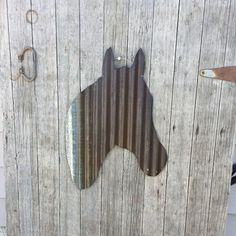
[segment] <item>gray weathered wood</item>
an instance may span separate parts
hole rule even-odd
[[[125,150],[124,161],[123,188],[122,218],[122,235],[142,235],[143,227],[142,223],[143,217],[144,184],[145,184],[144,174],[140,169],[138,165],[134,165],[133,156],[130,152],[126,151]],[[127,57],[130,63],[132,62],[135,55],[138,49],[141,48],[143,49],[146,56],[145,59],[146,62],[144,79],[149,82],[150,59],[151,45],[152,30],[153,4],[153,0],[141,1],[131,0],[129,3],[129,17],[128,44]],[[131,121],[132,107],[130,105],[129,109],[131,112],[128,113],[127,122]],[[129,99],[132,99],[132,93],[129,94]],[[130,101],[129,104],[133,104]]]
[[[175,71],[173,83],[173,93],[171,127],[170,137],[169,156],[166,196],[164,226],[164,235],[185,235],[185,219],[189,171],[189,167],[191,148],[191,143],[193,128],[193,122],[198,70],[199,51],[200,49],[204,1],[194,1],[182,2],[181,0],[180,4],[178,24],[177,41],[175,65]]]
[[[108,158],[104,163],[102,170],[102,188],[101,223],[101,235],[122,235],[122,210],[123,188],[123,180],[124,160],[123,158],[124,152],[121,148],[115,147],[109,154]],[[126,65],[127,44],[128,24],[129,11],[128,13],[128,1],[124,0],[122,1],[118,0],[116,1],[112,1],[106,0],[104,3],[104,47],[104,52],[107,48],[112,47],[114,51],[115,57],[121,56],[124,59],[120,61],[122,62],[115,61],[116,66]],[[115,120],[115,117],[110,118]],[[112,113],[115,115],[115,112]]]
[[[123,149],[119,148],[120,147],[116,147],[108,154],[107,158],[104,162],[102,169],[102,197],[101,220],[101,235],[122,235],[122,205],[123,187],[122,183],[123,183],[123,158],[124,153]],[[133,163],[136,164],[136,159],[137,158],[133,157]]]
[[[0,1],[1,14],[0,19],[0,77],[4,93],[3,109],[4,127],[4,154],[6,165],[7,216],[8,234],[12,236],[24,235],[147,235],[224,235],[227,194],[231,168],[229,159],[231,153],[235,128],[235,85],[198,77],[199,68],[223,66],[226,48],[226,58],[225,65],[235,65],[235,3],[231,1],[231,12],[229,16],[229,0],[173,1],[142,0],[102,1],[83,0],[77,1],[8,1]],[[138,48],[143,48],[146,58],[145,78],[153,95],[154,103],[153,118],[160,139],[169,151],[169,164],[156,178],[144,176],[137,163],[135,156],[127,151],[117,147],[112,150],[100,171],[99,177],[91,188],[81,191],[72,183],[68,165],[64,153],[64,121],[69,104],[79,91],[83,90],[101,76],[104,51],[111,45],[116,56],[128,57],[128,61],[123,60],[116,65],[130,64]],[[38,76],[35,82],[29,83],[22,80],[11,82],[10,77],[15,78],[19,64],[16,57],[24,47],[34,45],[38,55]],[[25,12],[32,7],[38,12],[38,21],[32,25],[25,22]],[[32,68],[31,57],[26,56],[26,68]],[[126,119],[129,123],[130,113]]]
[[[9,45],[8,22],[8,7],[5,1],[0,1],[0,7],[1,11],[0,18],[0,52],[0,74],[1,86],[3,90],[2,99],[3,97],[8,98],[1,101],[3,110],[3,123],[4,127],[3,134],[4,158],[6,170],[6,202],[7,214],[6,219],[8,227],[7,230],[8,235],[20,235],[20,219],[18,191],[18,164],[16,156],[15,135],[14,118],[14,114],[12,94],[12,83],[10,79],[11,77],[11,67]]]
[[[154,123],[162,143],[163,143],[167,150],[169,141],[169,132],[171,113],[172,86],[173,82],[174,63],[176,39],[178,8],[178,1],[173,2],[169,1],[155,1],[154,4],[152,48],[151,56],[150,90],[153,95],[154,104],[153,117]],[[143,235],[149,236],[150,235],[163,235],[164,214],[165,198],[165,194],[167,167],[156,177],[145,177],[144,211],[143,216]],[[154,95],[158,94],[158,96]]]
[[[190,177],[188,198],[186,230],[186,235],[206,235],[208,215],[208,209],[211,185],[214,151],[216,143],[216,135],[221,87],[221,81],[216,81],[209,79],[203,79],[199,77],[198,82],[196,104],[194,122],[194,130],[192,148],[190,172]],[[229,1],[214,1],[214,5],[212,1],[206,1],[205,10],[203,32],[202,44],[201,48],[200,67],[211,67],[222,66],[224,62],[224,58],[227,33],[227,28],[229,9]],[[226,186],[228,184],[224,181]],[[230,169],[228,165],[228,170]]]
[[[215,143],[213,170],[212,174],[210,199],[209,200],[209,207],[207,231],[207,235],[225,235],[225,224],[220,224],[217,222],[224,222],[226,218],[228,201],[228,197],[230,178],[229,171],[231,168],[231,160],[232,152],[234,148],[234,142],[233,138],[235,133],[236,119],[236,85],[228,82],[222,82],[221,93],[219,109],[219,113],[218,124]],[[235,28],[236,20],[236,1],[231,1],[229,17],[228,32],[226,52],[224,66],[232,65],[236,65],[236,49],[235,45],[236,39],[236,32]]]
[[[80,0],[80,33],[81,31],[80,40],[80,55],[81,91],[98,79],[101,75],[102,71],[103,51],[103,1],[95,0],[96,1],[88,0]],[[81,235],[100,235],[101,207],[101,178],[98,178],[96,182],[92,186],[86,190],[81,191]],[[101,175],[101,169],[100,172]]]
[[[35,83],[35,103],[37,126],[36,134],[37,140],[36,144],[37,148],[38,168],[38,180],[39,202],[37,206],[39,207],[39,235],[58,235],[59,231],[59,151],[59,147],[58,143],[59,139],[58,132],[58,101],[57,76],[56,33],[55,1],[36,1],[32,0],[32,8],[37,11],[39,15],[37,23],[33,25],[33,44],[38,54],[38,76],[34,83]]]
[[[37,142],[36,105],[36,99],[35,95],[34,84],[26,82],[21,78],[13,83],[12,84],[12,89],[14,116],[14,126],[17,127],[14,134],[15,138],[17,167],[16,174],[18,178],[19,217],[20,225],[20,233],[23,235],[27,235],[38,234],[39,224],[39,219],[38,208],[39,204],[38,197],[38,185],[37,162]],[[19,67],[18,56],[26,46],[32,46],[32,32],[31,25],[26,23],[25,16],[26,11],[30,8],[30,1],[21,2],[17,1],[8,1],[9,34],[9,42],[11,57],[11,67],[12,79],[17,79]],[[24,65],[28,74],[30,72],[29,68],[31,57],[27,55],[25,55]]]
[[[79,68],[80,64],[80,44],[79,1],[67,1],[61,0],[57,1],[56,8],[57,30],[57,42],[58,64],[58,84],[59,106],[59,126],[60,170],[60,235],[64,235],[71,236],[80,235],[80,192],[72,182],[69,167],[65,157],[64,132],[64,124],[67,112],[71,102],[80,90],[80,72]]]

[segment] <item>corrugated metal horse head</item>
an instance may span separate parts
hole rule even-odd
[[[136,155],[137,160],[144,173],[150,176],[156,176],[164,167],[167,161],[167,154],[165,149],[159,140],[155,130],[152,118],[153,98],[143,78],[145,63],[145,58],[142,49],[137,52],[133,64],[130,68],[125,66],[117,69],[114,64],[114,57],[111,47],[106,52],[103,64],[102,76],[93,84],[88,87],[75,98],[69,110],[66,122],[66,153],[72,175],[72,179],[81,190],[92,185],[98,175],[99,170],[109,151],[116,145],[127,149]]]

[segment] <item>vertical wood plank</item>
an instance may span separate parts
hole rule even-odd
[[[124,152],[122,149],[115,147],[112,152],[108,154],[107,158],[104,163],[102,169],[102,198],[101,221],[101,235],[121,235],[122,229],[122,209],[123,187],[123,170],[124,168],[123,163],[124,157],[123,159]],[[126,58],[128,26],[128,7],[129,1],[124,0],[120,1],[112,1],[106,0],[104,3],[104,51],[110,47],[112,47],[115,57],[120,56],[123,58]],[[121,62],[115,61],[116,66],[126,65],[126,61],[122,60]],[[115,117],[111,117],[111,119],[115,119]],[[115,111],[113,114],[115,115]]]
[[[9,31],[8,10],[7,1],[0,1],[0,7],[1,11],[0,18],[0,52],[0,74],[1,92],[3,92],[1,98],[8,98],[1,101],[3,114],[2,113],[3,120],[2,120],[4,129],[2,137],[3,139],[3,154],[5,163],[6,177],[6,205],[7,213],[6,217],[7,229],[7,234],[15,236],[20,234],[19,200],[18,195],[19,195],[18,188],[18,164],[16,156],[15,137],[14,114],[12,92],[11,69],[9,38]]]
[[[230,178],[230,154],[232,147],[236,112],[235,85],[207,79],[197,79],[200,58],[200,67],[223,66],[224,59],[230,0],[206,0],[206,9],[204,14],[204,1],[171,1],[142,0],[102,1],[40,1],[32,0],[32,8],[38,12],[39,17],[37,23],[32,25],[26,23],[25,16],[26,11],[31,8],[31,0],[27,1],[0,1],[2,12],[0,16],[0,78],[4,91],[4,150],[7,178],[7,211],[8,235],[169,235],[223,235],[226,210],[228,188],[225,184]],[[146,68],[145,77],[154,99],[154,120],[157,131],[165,147],[169,147],[169,166],[157,177],[144,177],[133,154],[117,148],[112,151],[105,162],[98,179],[91,188],[81,191],[77,190],[71,179],[69,170],[64,154],[64,122],[67,109],[77,92],[84,89],[102,75],[103,52],[110,46],[114,48],[115,56],[128,57],[128,65],[141,46],[146,56]],[[22,80],[11,82],[8,77],[15,78],[19,67],[17,56],[23,47],[34,45],[38,55],[38,76],[35,82],[29,83]],[[226,59],[225,65],[235,64],[235,10],[236,4],[232,1]],[[31,57],[27,56],[25,62],[27,68],[31,66]],[[127,118],[128,122],[131,118],[129,113]],[[9,39],[7,24],[9,22]],[[122,66],[127,62],[121,61]],[[202,34],[203,18],[204,25]]]
[[[80,90],[80,75],[79,71],[80,61],[80,44],[80,30],[79,1],[69,1],[59,0],[56,4],[57,41],[58,65],[58,82],[59,104],[59,126],[60,170],[60,235],[64,235],[71,236],[80,235],[80,192],[76,187],[72,181],[68,163],[66,159],[64,142],[65,138],[65,129],[64,125],[67,112],[71,102]]]
[[[192,137],[195,99],[197,80],[200,45],[201,41],[202,23],[203,17],[204,1],[180,1],[177,38],[174,79],[173,84],[173,95],[170,139],[169,154],[168,169],[164,218],[164,235],[185,235],[185,221],[188,183],[191,146],[191,141]]]
[[[167,150],[169,141],[169,130],[171,114],[171,104],[173,80],[176,37],[178,14],[178,1],[155,1],[154,5],[152,46],[150,84],[150,90],[153,95],[153,116],[154,124],[159,135],[160,140]],[[144,201],[143,224],[143,235],[149,236],[150,235],[163,235],[164,212],[165,200],[165,194],[167,167],[156,177],[145,177],[145,190]]]
[[[145,182],[144,175],[136,161],[134,165],[134,155],[129,152],[125,149],[124,162],[123,187],[122,226],[122,235],[142,235],[143,227],[142,220],[143,222],[143,210],[144,192],[144,188]],[[152,24],[153,12],[153,0],[143,1],[130,0],[129,5],[129,20],[128,43],[127,57],[130,62],[129,64],[133,62],[134,57],[140,47],[144,50],[146,64],[145,67],[145,73],[144,78],[149,85],[150,56],[151,54]],[[130,112],[128,112],[127,123],[132,119],[131,114],[132,114],[131,107],[129,107]],[[132,99],[132,94],[129,94],[129,99]],[[129,104],[133,104],[130,101]]]
[[[81,64],[80,62],[81,84],[81,91],[98,79],[102,74],[103,48],[103,11],[104,3],[103,1],[81,0],[80,3],[80,47],[81,53],[80,51]],[[81,235],[100,235],[101,207],[101,178],[98,178],[96,182],[89,188],[81,191]]]
[[[214,165],[212,174],[211,185],[211,189],[209,203],[208,221],[207,230],[207,235],[212,235],[216,236],[225,235],[225,225],[226,219],[228,200],[229,188],[231,176],[231,170],[232,166],[231,160],[232,152],[234,148],[234,140],[236,121],[236,85],[232,83],[222,82],[221,94],[219,112],[219,118],[217,130],[213,164]],[[235,46],[236,34],[235,26],[236,22],[236,1],[231,1],[230,15],[228,27],[228,33],[226,53],[225,62],[225,66],[230,65],[236,65],[236,50]]]
[[[38,210],[38,188],[37,165],[37,147],[36,143],[37,135],[36,129],[37,125],[36,120],[36,100],[34,87],[34,83],[29,83],[20,78],[20,79],[12,83],[12,89],[14,108],[15,141],[16,149],[17,168],[16,173],[18,177],[17,180],[19,192],[18,194],[19,202],[20,231],[21,235],[27,235],[38,234],[39,219]],[[12,80],[14,80],[18,75],[19,65],[18,56],[26,46],[32,46],[32,30],[31,25],[26,22],[26,11],[31,8],[30,1],[8,1],[9,34],[9,38],[11,57]],[[24,65],[27,73],[32,73],[32,58],[27,54],[24,59]]]
[[[217,81],[209,79],[203,79],[199,78],[198,83],[196,104],[195,109],[194,130],[190,171],[189,194],[188,198],[186,230],[186,235],[197,234],[206,235],[207,225],[207,219],[209,208],[209,202],[211,181],[212,173],[214,152],[216,141],[216,134],[218,119],[218,114],[221,89],[221,81]],[[203,36],[201,49],[200,68],[223,66],[224,61],[225,47],[226,43],[229,8],[229,1],[206,1],[203,31]]]
[[[59,231],[59,156],[59,147],[58,143],[59,139],[58,134],[58,110],[57,67],[56,46],[57,42],[56,37],[55,1],[51,0],[46,2],[44,1],[36,1],[32,0],[32,8],[37,11],[39,16],[37,23],[33,25],[33,38],[34,46],[38,54],[38,76],[35,82],[36,105],[37,115],[37,131],[36,129],[37,140],[38,173],[39,177],[39,219],[40,217],[39,232],[40,235],[58,235]]]

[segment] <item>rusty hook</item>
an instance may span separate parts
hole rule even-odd
[[[19,69],[19,74],[17,78],[18,79],[22,74],[23,76],[23,77],[27,82],[31,82],[35,80],[37,76],[37,54],[34,48],[32,47],[25,47],[22,52],[18,55],[18,59],[21,63],[21,65]],[[22,64],[24,60],[24,56],[27,51],[32,51],[33,55],[34,72],[34,75],[31,77],[25,73],[25,69],[23,65]]]

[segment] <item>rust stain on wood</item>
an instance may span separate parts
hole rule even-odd
[[[143,78],[145,63],[145,58],[142,49],[137,52],[133,64],[130,68],[125,66],[117,69],[114,64],[114,57],[111,47],[106,52],[103,64],[102,77],[79,94],[74,100],[69,110],[66,125],[66,148],[67,158],[71,169],[72,179],[80,189],[90,187],[97,177],[100,168],[106,156],[115,145],[117,145],[134,153],[140,166],[144,173],[150,176],[155,176],[161,172],[167,161],[167,154],[165,149],[159,140],[154,126],[152,117],[153,103],[153,98]]]

